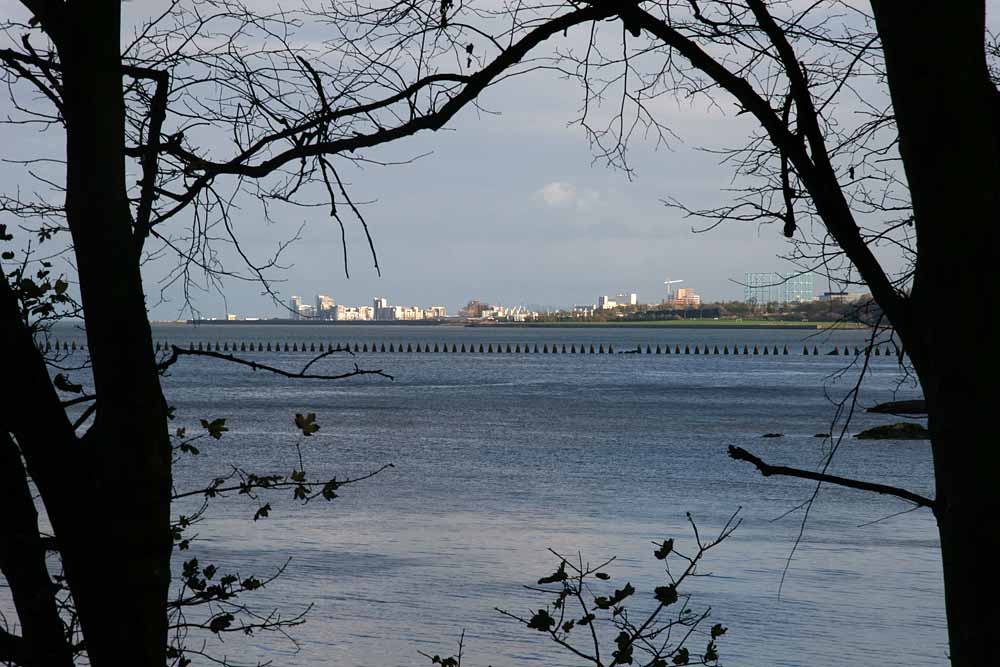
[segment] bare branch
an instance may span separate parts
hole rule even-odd
[[[749,462],[755,466],[764,477],[773,475],[794,477],[861,490],[899,497],[916,505],[933,509],[935,505],[933,500],[907,490],[887,485],[846,478],[817,472],[781,466],[776,466],[768,464],[743,448],[733,446],[729,446],[728,451],[730,457],[736,460]]]

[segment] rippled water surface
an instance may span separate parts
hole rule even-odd
[[[748,448],[769,461],[814,469],[830,443],[813,435],[829,431],[835,403],[858,378],[854,357],[802,355],[802,348],[863,345],[860,331],[804,340],[808,331],[479,329],[432,327],[156,327],[155,338],[187,345],[190,341],[347,342],[576,345],[611,344],[618,351],[647,345],[789,346],[789,355],[464,354],[370,353],[324,359],[313,368],[321,373],[360,367],[382,369],[396,378],[364,377],[339,382],[295,381],[215,360],[183,358],[165,381],[178,423],[195,427],[199,418],[226,417],[230,432],[176,469],[178,488],[226,471],[231,462],[256,471],[288,473],[295,464],[293,413],[316,412],[322,430],[301,444],[308,469],[316,475],[357,476],[388,462],[396,466],[367,482],[349,487],[332,504],[276,502],[269,520],[250,522],[253,506],[239,499],[221,501],[197,531],[202,538],[192,553],[225,569],[264,574],[292,558],[284,575],[257,598],[262,608],[278,605],[291,612],[312,604],[308,622],[294,631],[300,650],[273,636],[229,639],[223,652],[250,661],[270,657],[279,665],[409,665],[425,663],[418,650],[449,655],[464,628],[466,665],[575,664],[540,636],[500,617],[494,606],[523,612],[539,601],[521,587],[554,569],[547,548],[596,560],[617,555],[612,583],[630,582],[647,592],[662,579],[649,542],[674,535],[680,548],[691,543],[685,513],[690,512],[705,535],[716,530],[740,506],[743,524],[707,561],[713,575],[693,582],[694,603],[731,628],[720,644],[725,665],[834,665],[927,666],[945,663],[946,642],[937,538],[931,514],[922,510],[883,520],[910,507],[901,501],[835,488],[821,489],[780,593],[779,581],[802,521],[800,512],[774,521],[810,496],[812,484],[786,478],[766,478],[725,456],[728,444]],[[926,442],[859,441],[847,436],[835,457],[832,472],[933,493],[929,450]],[[894,357],[873,357],[859,405],[915,396],[915,388],[901,381]],[[296,370],[311,357],[308,353],[262,353],[250,358]],[[888,421],[885,417],[858,413],[848,432]],[[784,433],[784,438],[760,439],[765,432]]]

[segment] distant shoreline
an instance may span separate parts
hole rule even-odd
[[[532,322],[489,325],[471,325],[477,326],[505,328],[509,327],[520,328],[672,328],[695,329],[768,329],[791,330],[816,330],[829,329],[858,330],[868,328],[863,325],[828,322],[756,321],[712,320],[668,320],[662,321],[585,322]]]
[[[155,321],[151,324],[166,325],[265,325],[372,326],[441,326],[496,329],[523,328],[672,328],[699,329],[727,329],[814,330],[834,329],[845,330],[859,330],[867,328],[863,325],[831,322],[758,321],[754,320],[686,320],[605,322],[532,322],[506,323],[468,323],[460,321],[422,320],[353,320],[345,321],[323,320],[297,320],[276,318],[256,320],[211,320]]]

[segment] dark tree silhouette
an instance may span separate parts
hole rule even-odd
[[[35,338],[55,313],[74,308],[66,283],[26,259],[0,281],[0,318],[5,368],[20,384],[4,406],[2,489],[23,513],[7,524],[2,564],[23,618],[23,637],[0,636],[2,657],[65,665],[70,657],[51,640],[57,611],[42,567],[30,497],[23,492],[30,473],[52,522],[92,664],[164,664],[170,552],[171,447],[139,269],[151,238],[177,255],[177,277],[186,285],[193,273],[264,281],[276,260],[254,261],[243,252],[230,212],[233,187],[267,205],[314,202],[317,188],[339,222],[341,209],[357,214],[338,170],[373,147],[443,125],[491,85],[527,70],[550,69],[580,81],[584,92],[580,118],[601,158],[628,170],[627,145],[644,137],[671,139],[652,102],[669,96],[694,97],[754,118],[760,131],[728,155],[743,185],[725,207],[687,211],[710,221],[779,222],[801,265],[868,287],[917,375],[927,403],[937,491],[930,503],[940,528],[952,663],[963,667],[991,662],[998,587],[988,574],[1000,545],[997,505],[1000,469],[986,416],[997,395],[991,367],[965,358],[998,323],[990,277],[997,258],[998,94],[989,64],[984,2],[940,3],[871,1],[871,12],[838,0],[802,4],[743,0],[679,0],[519,4],[509,9],[454,2],[339,3],[314,12],[260,16],[231,1],[172,6],[121,49],[121,3],[22,0],[26,18],[6,27],[15,40],[0,55],[22,123],[46,124],[65,133],[59,204],[7,196],[3,210],[33,223],[38,243],[69,234],[93,377],[91,422],[71,422]],[[89,517],[101,516],[108,550],[129,555],[116,574],[132,595],[110,599],[104,594],[105,559],[91,547]],[[306,20],[327,30],[324,53],[303,53],[289,37]],[[213,246],[222,239],[246,262],[241,271],[223,268]],[[904,259],[896,272],[881,262],[888,250]],[[188,232],[169,232],[168,221],[188,219]],[[539,48],[549,38],[566,39],[569,47]],[[938,317],[943,302],[962,319]],[[218,147],[220,128],[231,141]]]
[[[83,651],[92,665],[132,664],[156,667],[183,660],[174,648],[168,655],[170,563],[177,536],[171,521],[172,463],[177,450],[168,427],[169,410],[159,382],[167,360],[155,358],[140,267],[147,260],[170,252],[179,260],[172,277],[187,290],[199,272],[209,284],[224,278],[258,281],[270,291],[269,273],[278,259],[253,260],[243,249],[232,211],[238,196],[254,198],[266,209],[276,205],[313,205],[322,194],[334,220],[342,225],[342,209],[364,222],[339,172],[347,163],[370,160],[363,151],[443,124],[524,53],[570,22],[556,22],[510,46],[492,66],[476,74],[425,71],[423,59],[465,52],[465,46],[434,40],[413,60],[410,44],[364,53],[361,36],[372,27],[364,21],[322,23],[333,37],[316,53],[299,46],[294,32],[315,16],[278,10],[268,16],[230,1],[174,2],[152,21],[123,23],[121,1],[23,0],[24,16],[3,19],[8,45],[0,50],[0,62],[12,109],[7,125],[63,133],[64,153],[24,160],[24,168],[47,187],[37,196],[12,191],[0,200],[6,221],[0,230],[5,246],[0,282],[0,346],[8,388],[0,421],[0,484],[9,517],[1,528],[0,569],[10,585],[21,630],[19,636],[0,630],[0,661],[37,665],[68,665]],[[54,320],[73,314],[85,318],[88,360],[73,371],[87,378],[88,392],[65,400],[59,394],[81,392],[62,372],[66,361],[59,351],[46,351],[46,332]],[[216,601],[239,591],[232,580],[220,589],[196,561],[182,572],[183,587],[217,590]],[[33,483],[55,535],[46,545],[41,537],[29,480]],[[54,583],[46,566],[46,549],[57,550],[64,578]],[[51,255],[68,254],[73,275],[53,276]],[[219,244],[244,262],[239,268],[222,264]],[[60,622],[67,589],[71,595],[71,626]],[[304,479],[264,479],[267,485],[286,484],[298,491]],[[36,256],[38,244],[61,244],[61,250]],[[209,631],[224,631],[230,619],[208,623]],[[600,16],[599,9],[583,9],[581,15]],[[127,594],[109,595],[110,576],[116,589]],[[100,547],[94,543],[99,518]]]
[[[662,121],[655,102],[676,97],[754,118],[758,129],[746,144],[721,154],[736,169],[737,184],[727,205],[695,211],[672,199],[666,203],[707,221],[709,229],[724,222],[777,222],[792,243],[790,257],[805,270],[822,271],[838,284],[864,285],[870,291],[879,311],[876,335],[889,337],[899,347],[905,370],[915,373],[926,400],[936,486],[933,500],[900,488],[896,495],[934,511],[940,531],[951,663],[963,667],[990,663],[995,652],[993,630],[1000,619],[997,585],[988,574],[1000,545],[1000,461],[987,415],[998,397],[993,364],[971,362],[967,354],[982,347],[998,325],[993,269],[1000,255],[996,222],[1000,203],[1000,95],[997,88],[997,44],[986,26],[986,5],[980,0],[942,7],[939,2],[871,0],[867,7],[837,0],[803,3],[756,0],[595,0],[591,2],[518,3],[503,10],[458,3],[392,4],[383,12],[365,3],[342,4],[327,18],[368,23],[365,45],[417,37],[436,8],[439,39],[467,45],[470,60],[482,58],[484,74],[528,36],[556,26],[555,45],[520,54],[504,76],[536,69],[552,70],[581,84],[584,98],[577,121],[587,130],[599,158],[628,171],[628,145],[637,140],[671,141],[674,130]],[[818,481],[893,493],[875,480],[842,480],[825,474],[839,439],[819,473],[772,466],[742,449],[734,453],[766,474],[794,474]],[[961,317],[940,316],[943,304]]]

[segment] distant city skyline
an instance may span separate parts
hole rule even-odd
[[[222,317],[295,317],[340,320],[400,320],[427,319],[459,315],[474,303],[487,307],[499,308],[504,312],[563,311],[581,314],[624,306],[667,304],[676,307],[688,307],[727,301],[741,301],[749,303],[788,302],[808,301],[818,297],[815,287],[818,283],[816,274],[781,274],[777,272],[746,272],[741,281],[731,280],[743,293],[721,298],[711,298],[689,284],[685,287],[678,287],[685,279],[669,279],[663,282],[661,292],[650,297],[631,291],[598,294],[590,300],[581,300],[571,303],[548,304],[532,303],[523,298],[505,301],[485,299],[478,295],[469,295],[458,306],[417,305],[431,303],[425,298],[418,298],[411,302],[391,305],[389,297],[375,296],[359,302],[347,299],[338,299],[329,294],[319,292],[312,294],[300,290],[300,294],[291,295],[286,304],[273,304],[272,312],[239,312],[229,309]],[[207,318],[220,317],[205,312]]]

